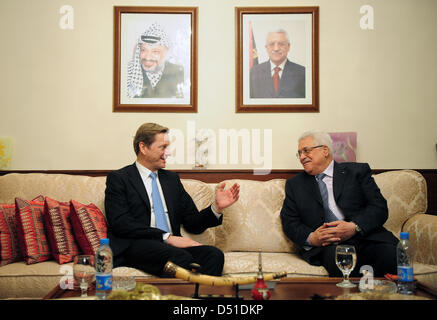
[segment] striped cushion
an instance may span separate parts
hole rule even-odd
[[[44,201],[34,200],[29,201],[19,198],[15,198],[16,214],[16,225],[21,251],[27,264],[32,264],[52,259],[50,247],[45,230],[43,214],[44,210]]]
[[[84,254],[95,255],[100,243],[100,239],[107,238],[107,224],[104,216],[97,206],[93,203],[86,205],[82,204],[74,200],[70,200],[71,210],[71,219],[76,239],[80,247]]]
[[[57,262],[61,264],[73,261],[74,256],[79,254],[80,252],[78,245],[74,237],[71,221],[70,206],[70,202],[62,202],[46,197],[45,202],[44,219],[47,235],[50,243],[52,254]]]
[[[0,204],[0,267],[10,263],[23,260],[23,258],[20,250],[18,237],[16,228],[15,219],[15,204]]]

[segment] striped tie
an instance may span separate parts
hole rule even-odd
[[[156,227],[164,231],[169,232],[170,232],[167,221],[166,216],[164,209],[159,191],[156,180],[156,174],[157,173],[153,172],[149,174],[152,179],[152,198],[156,223]]]
[[[325,213],[325,220],[326,222],[330,222],[334,221],[338,219],[329,207],[328,196],[328,191],[326,185],[323,181],[323,180],[326,175],[325,173],[321,173],[321,174],[316,175],[316,180],[318,184],[322,199]]]

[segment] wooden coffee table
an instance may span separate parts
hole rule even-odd
[[[343,289],[336,286],[335,284],[343,280],[339,278],[318,277],[314,278],[302,278],[284,278],[277,282],[273,290],[271,290],[271,296],[270,300],[303,300],[331,298],[347,293],[355,293],[359,292],[358,287],[350,289]],[[157,287],[160,291],[162,295],[174,295],[186,297],[192,297],[195,291],[195,284],[179,279],[137,279],[137,282],[151,284]],[[235,288],[231,287],[214,287],[199,285],[199,295],[210,295],[213,297],[224,297],[235,296]],[[80,292],[76,290],[67,290],[61,289],[58,285],[43,298],[46,299],[72,298],[80,296]],[[418,285],[416,295],[433,299],[437,299],[436,295],[425,287]],[[252,300],[251,289],[242,289],[238,290],[238,296],[246,300]],[[87,294],[92,297],[95,293],[93,288]],[[350,278],[354,283],[358,283],[360,278]]]

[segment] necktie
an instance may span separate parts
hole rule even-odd
[[[325,213],[325,220],[326,222],[330,222],[334,221],[338,219],[329,207],[328,196],[328,191],[326,185],[323,181],[323,179],[326,175],[325,173],[321,173],[321,174],[316,175],[316,180],[318,184],[322,199]]]
[[[164,209],[159,191],[156,180],[156,174],[157,173],[153,172],[149,175],[152,179],[152,198],[153,204],[156,223],[156,227],[164,231],[169,232],[170,232],[167,221],[166,216]]]
[[[275,67],[274,70],[273,78],[273,82],[274,92],[276,93],[278,91],[279,77],[279,73],[280,69],[279,67]]]

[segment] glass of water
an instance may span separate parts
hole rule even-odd
[[[81,297],[87,297],[87,292],[89,287],[95,280],[95,276],[94,255],[80,255],[74,257],[73,272],[75,283],[75,287],[80,288],[81,292]]]
[[[345,288],[352,288],[356,286],[356,285],[352,283],[349,279],[350,274],[354,268],[357,260],[355,247],[351,245],[338,245],[336,248],[336,263],[338,267],[343,274],[343,281],[336,284],[338,287]]]

